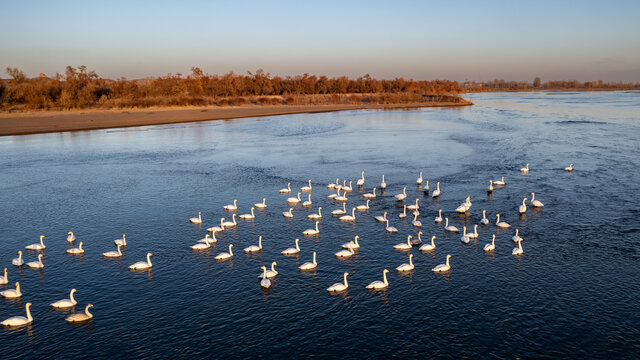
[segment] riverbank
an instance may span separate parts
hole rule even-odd
[[[423,102],[419,103],[360,105],[339,104],[329,105],[270,105],[221,107],[217,106],[196,107],[150,108],[139,109],[48,111],[36,111],[12,113],[0,113],[0,136],[21,135],[41,133],[88,130],[168,124],[240,118],[272,116],[305,113],[315,113],[366,109],[383,110],[409,108],[469,106],[472,102],[457,103],[439,102]]]

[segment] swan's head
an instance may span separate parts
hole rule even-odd
[[[447,256],[447,259],[450,259],[452,257],[449,253]]]
[[[277,262],[273,261],[275,262],[272,262],[272,266],[277,266],[278,265]]]
[[[79,243],[79,247],[82,247],[83,243],[82,241],[80,242]]]
[[[40,238],[41,240],[45,238],[45,235],[41,235]]]
[[[232,244],[229,245],[230,249],[231,248],[235,246]]]
[[[224,221],[225,219],[226,218],[221,218],[221,221]]]
[[[19,290],[20,289],[20,285],[19,282],[16,282],[15,285],[16,290]]]
[[[322,207],[319,207],[319,210],[322,210]]]
[[[77,291],[74,287],[72,290],[71,288],[71,294],[75,293]]]
[[[43,256],[43,254],[39,254],[38,257],[39,260],[41,260]]]
[[[422,231],[419,231],[418,235],[420,236],[422,233]]]
[[[153,254],[152,253],[148,253],[147,256],[152,256]]]
[[[262,270],[266,270],[266,266],[262,266],[260,267]]]
[[[122,237],[124,240],[126,237],[126,236],[124,233]]]
[[[522,199],[525,201],[526,201],[529,199],[527,198]]]
[[[73,233],[74,232],[70,231],[69,230],[68,235],[73,235]]]
[[[412,235],[409,235],[407,239],[409,240],[412,239]]]
[[[435,240],[436,236],[432,236],[432,240]]]
[[[33,303],[29,302],[25,304],[25,308],[27,308],[28,309],[32,304]]]
[[[351,274],[347,272],[346,272],[345,271],[344,276],[347,276]]]
[[[409,254],[409,259],[412,259],[413,255],[414,254]]]
[[[18,251],[18,254],[19,256],[22,255],[22,251]]]
[[[295,241],[296,244],[298,244],[300,239],[298,238],[296,238]]]
[[[389,270],[388,269],[384,269],[383,272],[384,273],[389,273]]]
[[[92,304],[88,304],[86,307],[86,309],[88,309],[92,307],[94,307],[94,305]]]

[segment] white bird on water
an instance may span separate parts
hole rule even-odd
[[[288,203],[291,204],[297,204],[301,202],[300,196],[301,194],[302,193],[298,192],[297,197],[289,197],[287,200]]]
[[[399,231],[394,227],[390,226],[389,225],[389,221],[387,218],[386,223],[386,229],[385,227],[386,232],[394,233]]]
[[[516,229],[515,235],[512,238],[513,241],[516,242],[517,242],[522,239],[519,235],[519,229]]]
[[[130,271],[131,270],[146,270],[151,268],[152,266],[152,262],[151,264],[150,257],[154,254],[150,253],[147,253],[146,260],[147,258],[146,262],[144,261],[137,262],[129,266]]]
[[[126,239],[126,235],[124,234],[123,234],[121,239],[118,239],[114,240],[114,244],[116,245],[120,245],[124,247],[128,246],[127,245]]]
[[[319,225],[319,221],[316,221],[315,225],[315,229],[308,229],[304,231],[303,230],[303,235],[308,236],[312,236],[317,235],[319,234],[319,230],[318,225]]]
[[[271,264],[271,269],[266,271],[266,277],[269,278],[273,278],[277,276],[279,271],[275,270],[275,266],[279,265],[274,260]],[[262,275],[258,276],[261,277],[261,276]]]
[[[22,251],[18,251],[18,258],[16,258],[12,259],[12,264],[15,266],[21,266],[24,264],[24,260],[22,258]]]
[[[50,304],[52,307],[61,309],[63,308],[67,308],[75,306],[77,302],[74,297],[74,293],[78,290],[74,289],[71,289],[69,297],[69,299],[63,299]]]
[[[483,249],[483,251],[487,252],[491,252],[495,250],[495,235],[494,233],[492,237],[492,241],[490,244],[486,244]]]
[[[258,209],[265,209],[267,207],[266,202],[266,198],[263,198],[263,199],[262,203],[258,203],[254,204],[254,207]]]
[[[489,220],[486,217],[486,210],[483,210],[483,216],[480,222],[484,225],[488,225],[489,224]]]
[[[412,262],[413,254],[409,254],[409,263],[404,263],[397,267],[396,270],[400,272],[405,272],[409,271],[414,270],[414,265]]]
[[[366,199],[371,199],[376,198],[376,188],[374,187],[372,191],[372,193],[367,193],[363,194],[363,197]]]
[[[70,243],[74,242],[76,238],[75,237],[73,232],[71,231],[68,232],[67,241]]]
[[[343,205],[342,209],[337,209],[332,211],[332,215],[338,216],[341,215],[345,215],[346,213],[346,203],[341,204]]]
[[[440,182],[437,182],[437,189],[433,191],[432,198],[434,198],[439,197],[441,192],[439,186]]]
[[[502,175],[501,180],[495,180],[494,179],[493,184],[500,186],[504,186],[505,185],[504,176],[503,177]]]
[[[459,229],[456,227],[452,225],[448,225],[448,219],[449,218],[445,217],[445,225],[444,230],[450,232],[459,232]]]
[[[237,203],[237,199],[234,199],[233,204],[227,205],[224,206],[224,210],[229,211],[236,211],[238,210]]]
[[[312,190],[311,181],[309,178],[308,182],[308,186],[305,186],[301,187],[301,191],[304,192],[308,192]]]
[[[436,246],[434,242],[436,236],[432,236],[430,244],[425,244],[420,247],[419,250],[424,252],[428,251],[432,251],[435,250]]]
[[[406,187],[403,187],[403,189],[402,193],[395,195],[395,198],[400,201],[404,200],[407,197],[406,192]]]
[[[418,204],[419,200],[420,199],[416,198],[415,204],[411,205],[409,205],[408,204],[407,209],[412,210],[412,211],[417,210],[419,209],[419,205]]]
[[[569,171],[570,172],[574,170],[574,164],[571,163],[569,166],[564,168],[565,171]]]
[[[216,226],[208,228],[207,230],[208,232],[212,232],[214,234],[218,232],[223,232],[224,230],[224,226],[223,226],[225,218],[221,218],[220,222],[220,226]]]
[[[335,189],[337,185],[338,187],[339,185],[339,180],[340,179],[336,178],[336,182],[334,183],[332,183],[328,184],[327,188],[330,189]]]
[[[406,218],[407,214],[406,209],[407,211],[407,208],[406,203],[403,207],[403,212],[399,214],[399,218],[403,219]]]
[[[69,316],[65,319],[67,322],[72,323],[78,323],[88,321],[92,319],[93,315],[89,312],[89,308],[93,307],[93,304],[88,304],[85,308],[85,309],[84,313],[76,313]]]
[[[411,241],[412,237],[412,235],[408,235],[407,242],[405,243],[401,243],[394,245],[394,249],[399,250],[410,250],[412,247]]]
[[[374,281],[365,287],[370,290],[380,290],[388,288],[388,283],[386,275],[389,271],[388,269],[384,269],[383,272],[383,281]]]
[[[489,180],[490,184],[487,190],[488,193],[491,193],[494,189],[493,184],[493,180]]]
[[[523,239],[521,238],[520,238],[517,243],[518,243],[518,247],[514,248],[512,251],[512,255],[517,256],[522,255],[523,253],[523,249],[521,243]]]
[[[13,299],[21,297],[22,293],[21,292],[21,288],[19,282],[15,282],[15,289],[10,289],[2,291],[0,291],[0,296],[2,296],[8,299]]]
[[[222,223],[223,228],[229,228],[234,227],[238,224],[237,223],[235,218],[236,216],[235,212],[232,216],[232,220],[234,221],[227,221]]]
[[[434,220],[436,224],[437,223],[441,223],[443,220],[442,214],[442,210],[440,209],[439,209],[438,213],[438,217],[437,215]]]
[[[356,218],[355,217],[355,213],[356,207],[352,208],[352,214],[350,215],[344,215],[339,218],[340,221],[351,222],[355,222]]]
[[[532,197],[530,201],[533,207],[544,207],[544,204],[538,200],[535,199],[535,193],[531,192]]]
[[[368,199],[367,198],[366,205],[359,205],[355,208],[359,211],[366,211],[370,209],[369,202],[371,201]]]
[[[266,268],[265,266],[261,266],[261,268],[263,271],[262,279],[260,282],[261,287],[267,289],[271,286],[271,282],[267,277]]]
[[[380,187],[380,189],[384,190],[384,188],[385,190],[387,185],[385,181],[384,174],[382,174],[382,179]]]
[[[84,253],[84,249],[82,248],[83,242],[81,241],[80,240],[79,245],[77,248],[71,248],[66,250],[66,253],[72,255],[80,255]]]
[[[348,258],[354,255],[355,253],[353,247],[354,246],[349,246],[348,248],[341,250],[335,253],[335,256],[339,258]],[[352,243],[354,242],[349,242]],[[356,244],[351,244],[354,245]]]
[[[224,260],[231,259],[233,256],[232,247],[234,246],[233,244],[229,244],[229,251],[220,253],[215,257],[215,260]]]
[[[529,168],[529,162],[528,164],[527,162],[526,167],[520,169],[520,172],[524,172],[522,173],[528,174],[530,169]]]
[[[525,197],[525,199],[524,197],[522,203],[519,207],[519,213],[522,214],[526,213],[527,209],[525,202],[529,199]]]
[[[209,234],[206,234],[205,238],[204,239],[203,238],[204,242],[200,242],[200,241],[194,245],[193,245],[190,247],[191,249],[196,251],[203,250],[210,248],[212,243]]]
[[[40,238],[40,243],[39,243],[28,245],[26,247],[27,250],[37,250],[35,251],[43,250],[46,248],[43,242],[43,240],[45,237],[45,235],[41,235]]]
[[[121,257],[122,255],[122,253],[120,249],[122,247],[119,244],[115,246],[117,247],[116,251],[112,251],[106,252],[103,253],[103,256],[107,258],[112,258]]]
[[[289,218],[289,219],[293,218],[293,214],[292,212],[293,208],[291,208],[286,212],[284,212],[282,213],[284,217]]]
[[[243,214],[239,215],[239,218],[245,220],[250,220],[255,219],[254,211],[254,207],[251,208],[251,213],[249,214]]]
[[[308,200],[304,201],[301,206],[308,207],[312,205],[311,197],[311,193],[309,193],[308,196]]]
[[[44,256],[43,254],[39,254],[38,257],[38,261],[31,262],[27,263],[27,265],[29,268],[36,269],[43,269],[44,265],[42,262],[42,257]]]
[[[322,207],[319,207],[318,209],[318,213],[316,214],[310,214],[308,215],[308,219],[313,220],[318,220],[322,218],[322,214],[321,213]]]
[[[343,243],[342,246],[343,249],[359,249],[360,247],[358,241],[359,237],[360,236],[356,235],[353,241],[350,241],[346,243]]]
[[[314,250],[313,254],[313,258],[312,262],[307,262],[299,266],[299,270],[303,271],[307,271],[316,269],[317,267],[316,257],[316,253]]]
[[[419,214],[415,214],[414,216],[414,220],[412,221],[412,225],[415,227],[422,227],[422,223],[418,220],[417,221],[418,215]]]
[[[416,181],[417,184],[420,185],[422,184],[423,180],[422,171],[421,173],[420,171],[419,176]]]
[[[327,289],[327,291],[332,292],[339,292],[344,291],[348,289],[347,275],[348,277],[349,273],[347,272],[346,271],[343,276],[344,276],[344,282],[342,283],[336,283],[331,286]]]
[[[30,306],[33,304],[29,302],[25,304],[26,315],[28,315],[26,317],[18,316],[9,318],[1,322],[2,326],[11,327],[23,326],[31,323],[33,320],[32,316],[30,312]]]
[[[375,216],[375,219],[379,222],[386,222],[387,220],[387,211],[386,213],[385,211],[383,216]]]
[[[289,193],[291,192],[290,183],[287,183],[287,188],[281,189],[280,188],[279,192],[284,194],[285,193]]]
[[[296,240],[295,238],[295,248],[288,248],[281,252],[281,254],[286,256],[297,255],[300,253],[299,241],[298,237]]]
[[[202,222],[201,212],[198,212],[198,217],[193,217],[189,219],[191,223],[197,224],[201,224]]]
[[[364,175],[365,171],[362,171],[361,176],[361,178],[357,180],[356,185],[359,186],[363,186],[364,184],[365,179]]]
[[[450,270],[451,269],[450,265],[449,260],[451,257],[451,256],[449,253],[446,258],[446,262],[447,263],[438,265],[431,270],[434,272],[446,272]]]
[[[256,245],[252,245],[248,247],[247,246],[244,250],[245,253],[253,253],[260,252],[262,249],[262,237],[260,234],[259,238],[259,242],[257,246]]]
[[[510,224],[507,223],[503,221],[500,221],[500,214],[496,214],[497,218],[496,223],[497,227],[502,228],[510,228]]]
[[[4,285],[8,284],[8,277],[7,268],[4,268],[4,273],[3,277],[0,278],[0,285]]]

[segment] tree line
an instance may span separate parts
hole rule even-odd
[[[461,87],[466,92],[499,91],[539,90],[579,90],[583,91],[588,90],[635,90],[640,89],[640,83],[626,82],[605,82],[601,80],[581,82],[576,80],[550,80],[543,83],[538,76],[532,82],[522,81],[507,81],[503,79],[497,79],[484,82],[468,81],[462,83]]]

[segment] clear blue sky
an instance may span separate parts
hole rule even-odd
[[[199,66],[209,74],[243,73],[261,68],[272,74],[287,75],[306,73],[356,77],[368,73],[377,78],[402,77],[420,79],[488,80],[495,78],[532,80],[535,75],[544,79],[613,80],[640,81],[640,1],[408,1],[398,0],[376,1],[116,1],[0,1],[3,16],[0,25],[0,67],[18,67],[29,75],[62,73],[67,65],[85,65],[104,77],[140,78],[175,73],[189,73],[190,66]]]

